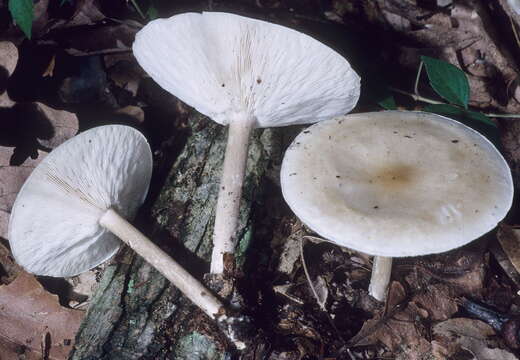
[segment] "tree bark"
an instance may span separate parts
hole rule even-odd
[[[87,314],[77,335],[75,346],[69,359],[209,359],[223,359],[229,356],[227,341],[211,321],[185,298],[155,270],[126,247],[105,270],[97,290],[91,301]],[[214,214],[226,141],[226,129],[199,115],[191,115],[190,122],[193,131],[169,173],[163,188],[148,214],[143,216],[149,224],[144,226],[136,225],[149,237],[199,279],[209,270]],[[259,129],[252,132],[238,230],[239,245],[237,251],[238,264],[242,262],[252,234],[252,210],[255,201],[262,192],[264,175],[274,154],[280,155],[276,131]]]

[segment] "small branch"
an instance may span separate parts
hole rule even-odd
[[[390,90],[401,94],[406,95],[414,99],[414,100],[431,104],[436,104],[449,105],[449,104],[431,99],[412,93],[395,88],[391,87],[389,87]],[[485,113],[481,113],[488,117],[501,118],[520,118],[520,114],[505,114]]]
[[[136,1],[137,0],[130,0],[134,7],[142,18],[144,19],[142,20],[146,20],[146,17],[140,8]]]
[[[344,340],[339,330],[336,326],[332,318],[326,308],[325,301],[320,298],[313,284],[308,271],[304,257],[303,246],[304,239],[303,238],[299,241],[300,255],[303,269],[307,279],[309,285],[318,304],[320,308],[325,314],[331,326],[334,330],[339,339]]]
[[[88,52],[86,52],[79,50],[71,48],[67,49],[64,50],[69,54],[73,56],[80,57],[98,55],[118,54],[121,53],[128,53],[132,52],[132,48],[116,48],[100,50]]]
[[[303,269],[310,287],[313,294],[318,304],[322,310],[322,311],[327,312],[325,305],[318,295],[313,284],[308,271],[305,260],[304,256],[303,247],[303,239],[299,240],[300,256],[302,264]]]
[[[395,92],[412,97],[415,101],[419,101],[431,104],[446,104],[446,103],[439,101],[438,101],[431,99],[418,95],[395,88],[391,87],[389,87],[389,89]]]
[[[414,88],[414,92],[416,96],[420,96],[418,91],[418,87],[421,73],[423,66],[423,61],[421,61],[418,69],[415,81]]]
[[[485,115],[489,117],[502,118],[520,118],[520,114],[502,114],[486,113],[482,113]]]
[[[511,26],[516,42],[518,47],[520,47],[520,38],[517,31],[514,21],[511,15],[509,15],[510,23],[511,21]]]
[[[145,26],[136,20],[121,20],[116,18],[108,17],[106,18],[108,19],[119,24],[126,25],[137,29],[141,29]]]

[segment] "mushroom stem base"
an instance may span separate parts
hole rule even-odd
[[[138,230],[113,210],[109,209],[99,220],[100,225],[107,229],[118,237],[164,276],[184,294],[189,299],[213,319],[215,319],[224,312],[224,308],[222,304],[206,287],[190,274],[185,269]]]
[[[254,125],[254,118],[242,118],[238,117],[230,121],[227,143],[216,209],[216,213],[214,229],[213,246],[210,271],[214,274],[219,274],[224,273],[225,267],[225,256],[234,254],[237,239],[236,234],[243,184],[246,167],[249,143],[249,138]],[[227,259],[233,259],[232,255]]]
[[[373,261],[373,265],[371,279],[369,287],[369,294],[377,300],[381,302],[385,300],[387,293],[388,285],[390,281],[391,272],[392,266],[392,257],[375,256]]]

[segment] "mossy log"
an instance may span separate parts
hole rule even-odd
[[[197,308],[186,299],[155,270],[129,249],[123,249],[113,262],[107,266],[76,338],[75,347],[69,359],[208,359],[223,359],[229,357],[229,345],[212,322]],[[220,172],[226,141],[227,129],[199,115],[192,115],[189,120],[192,129],[192,133],[174,164],[159,195],[149,211],[145,211],[138,220],[139,227],[174,258],[200,279],[209,268],[214,210],[218,192]],[[247,172],[240,212],[239,231],[240,246],[237,258],[239,263],[243,259],[251,237],[253,225],[252,210],[255,206],[255,200],[261,197],[264,176],[272,161],[279,161],[280,151],[275,130],[254,130],[249,150]]]

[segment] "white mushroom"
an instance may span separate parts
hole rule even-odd
[[[397,111],[349,115],[313,125],[298,135],[285,154],[281,172],[281,184],[284,198],[297,216],[314,231],[336,244],[376,256],[369,292],[378,300],[384,300],[390,275],[392,257],[416,256],[444,252],[464,245],[493,229],[511,207],[513,196],[513,185],[510,169],[498,150],[484,137],[472,129],[450,119],[429,113]]]
[[[113,256],[120,247],[120,239],[133,249],[167,278],[192,301],[211,317],[217,319],[225,313],[223,306],[202,284],[124,219],[131,219],[146,197],[152,172],[152,157],[148,143],[141,133],[129,126],[111,125],[99,127],[86,131],[62,144],[50,153],[33,171],[19,192],[12,210],[9,226],[9,241],[15,260],[28,271],[36,274],[58,277],[74,276],[95,267]]]
[[[359,97],[360,79],[343,57],[320,42],[300,32],[275,24],[226,13],[181,13],[170,18],[152,21],[137,34],[133,47],[134,54],[140,64],[159,85],[216,122],[230,127],[216,212],[211,273],[222,273],[224,269],[223,258],[225,253],[234,253],[236,242],[236,230],[250,133],[254,127],[273,127],[316,122],[347,113],[354,107]]]
[[[508,4],[511,8],[516,14],[520,14],[520,0],[507,0]]]

